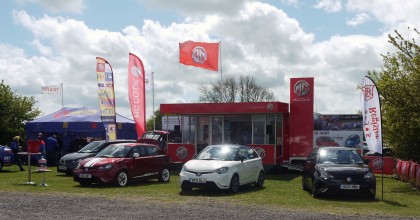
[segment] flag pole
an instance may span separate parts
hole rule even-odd
[[[153,122],[153,130],[156,130],[155,125],[155,118],[154,111],[155,113],[154,106],[155,108],[154,101],[154,72],[152,72],[152,103],[153,107],[152,105],[153,110],[152,114]]]
[[[62,107],[63,108],[64,108],[63,99],[64,96],[63,83],[61,83],[61,95],[62,101],[61,99]]]
[[[222,69],[222,65],[221,50],[221,41],[219,41],[219,60],[220,64],[221,78],[222,81],[222,71],[223,73]]]

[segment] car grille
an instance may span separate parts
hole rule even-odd
[[[214,172],[202,172],[190,171],[188,170],[187,172],[195,174],[196,176],[200,176],[204,174],[209,174]]]

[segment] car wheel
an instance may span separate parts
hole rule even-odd
[[[263,187],[265,179],[265,175],[263,171],[260,171],[257,181],[254,185],[257,187]]]
[[[317,186],[315,179],[312,179],[312,188],[311,193],[313,198],[318,198],[319,196],[319,194]]]
[[[302,176],[302,188],[304,191],[308,191],[308,188],[305,183],[305,178],[306,177]]]
[[[126,172],[127,171],[121,171],[117,173],[115,182],[117,186],[121,186],[122,187],[127,185],[128,181],[128,176]]]
[[[229,190],[233,193],[237,193],[239,189],[239,178],[237,174],[233,175],[233,176],[231,180]]]
[[[184,191],[191,191],[192,189],[192,187],[188,184],[181,184],[181,190]]]
[[[160,182],[169,182],[170,178],[170,173],[169,169],[165,168],[164,168],[161,172],[158,179],[159,179]]]

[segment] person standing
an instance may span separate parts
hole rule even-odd
[[[46,148],[45,143],[42,138],[42,133],[39,133],[38,136],[38,142],[39,148],[40,158],[38,159],[42,158],[46,159]]]
[[[20,170],[20,171],[24,171],[24,169],[22,165],[20,155],[18,154],[20,150],[20,146],[19,144],[20,138],[19,136],[15,136],[11,144],[11,148],[14,156],[14,159],[17,165],[19,166]]]
[[[47,166],[52,167],[50,166],[55,166],[57,161],[58,142],[56,138],[56,136],[55,134],[47,138],[46,143],[46,152]]]

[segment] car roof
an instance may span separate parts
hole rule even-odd
[[[130,147],[137,146],[141,146],[152,147],[156,147],[156,145],[144,143],[132,142],[122,142],[120,143],[114,143],[117,144],[124,144],[122,145]]]
[[[216,145],[209,145],[206,147],[227,147],[234,148],[238,148],[243,147],[250,148],[252,147],[244,145],[230,144],[218,144]]]
[[[119,139],[117,140],[108,140],[110,141],[104,140],[99,140],[93,141],[91,142],[106,143],[114,143],[129,142],[135,142],[138,140],[126,139]]]
[[[347,150],[351,151],[355,150],[354,148],[344,147],[336,147],[330,146],[332,147],[319,147],[319,150],[324,149],[340,150]]]

